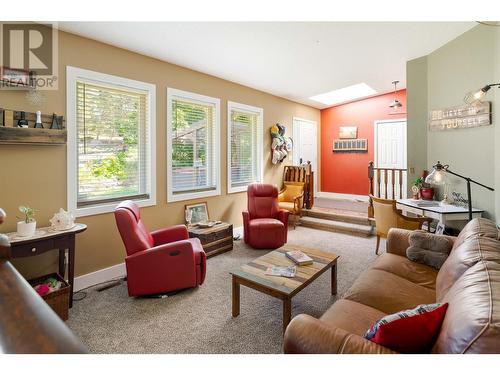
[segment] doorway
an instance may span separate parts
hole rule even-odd
[[[387,197],[403,198],[407,198],[407,123],[406,119],[397,119],[393,120],[374,121],[374,164],[375,168],[383,168],[397,170],[392,172],[381,171],[380,178],[380,185],[378,181],[374,181],[374,186],[380,186],[379,196],[384,197],[385,193],[380,195],[380,193],[385,192],[385,185],[387,180]],[[401,188],[399,181],[402,182]]]
[[[318,133],[317,122],[310,120],[294,117],[293,120],[293,137],[294,141],[293,158],[294,165],[298,165],[310,161],[312,166],[312,170],[314,173],[314,192],[318,192],[318,148],[317,137]]]

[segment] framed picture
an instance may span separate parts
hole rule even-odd
[[[194,204],[188,205],[185,206],[186,222],[188,224],[196,224],[202,222],[208,222],[209,218],[207,202],[202,202]]]
[[[340,139],[356,139],[357,137],[357,127],[355,126],[342,126],[344,127],[340,127],[339,136]]]
[[[441,222],[439,222],[436,227],[435,234],[442,235],[444,234],[445,229],[445,225]]]

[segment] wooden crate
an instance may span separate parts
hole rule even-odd
[[[199,238],[206,253],[207,257],[213,256],[233,249],[233,228],[232,224],[225,223],[221,223],[209,228],[192,227],[188,228],[190,238]]]
[[[45,280],[52,277],[63,283],[60,289],[42,296],[42,298],[59,316],[65,322],[68,318],[69,302],[70,286],[58,273],[54,273],[34,279],[27,281],[33,286],[39,284]]]

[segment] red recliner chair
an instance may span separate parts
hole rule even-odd
[[[278,189],[275,185],[265,184],[250,184],[247,190],[248,210],[243,212],[244,236],[244,242],[256,249],[275,249],[281,247],[287,242],[288,224],[288,218],[289,212],[284,210],[280,210],[278,206]]]
[[[206,255],[198,238],[189,238],[187,228],[183,225],[177,225],[149,233],[140,217],[139,207],[133,202],[128,200],[119,204],[114,213],[118,228],[126,249],[127,255],[125,259],[127,274],[128,291],[130,296],[157,294],[193,287],[200,285],[204,282],[206,271]]]

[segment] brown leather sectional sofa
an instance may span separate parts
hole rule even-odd
[[[420,304],[439,302],[448,302],[449,306],[439,335],[432,349],[432,353],[500,353],[500,232],[494,222],[483,218],[470,221],[457,237],[451,237],[454,242],[451,253],[439,271],[427,266],[410,261],[405,257],[410,231],[399,229],[391,229],[387,241],[387,253],[382,255],[358,278],[349,291],[318,319],[303,314],[293,318],[286,331],[284,341],[284,353],[396,353],[391,350],[363,338],[364,333],[375,321],[384,316],[401,310],[413,308]]]

